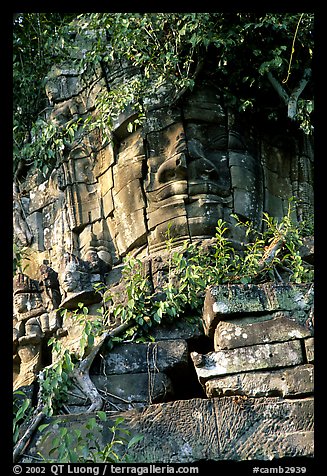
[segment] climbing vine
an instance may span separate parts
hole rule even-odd
[[[126,107],[131,106],[138,112],[129,128],[137,127],[145,116],[149,101],[161,94],[169,93],[172,105],[193,89],[205,66],[210,65],[213,83],[218,84],[228,105],[241,112],[262,110],[265,116],[275,120],[286,115],[281,112],[278,95],[287,106],[292,105],[291,116],[307,134],[312,132],[313,93],[311,75],[311,66],[314,46],[312,13],[235,13],[126,13],[48,14],[30,13],[18,14],[14,22],[14,53],[13,57],[14,91],[14,173],[25,167],[36,166],[46,175],[61,157],[66,143],[70,141],[78,129],[80,134],[98,126],[108,138],[114,120]],[[76,67],[86,81],[98,70],[105,78],[115,63],[122,66],[122,76],[99,93],[96,102],[97,114],[69,123],[63,129],[47,122],[46,113],[50,105],[45,93],[45,77],[55,61],[59,65],[68,61]],[[271,94],[272,85],[278,94]],[[291,62],[288,52],[292,51]],[[287,85],[283,80],[287,75]]]
[[[188,319],[189,324],[194,326],[199,324],[206,288],[211,285],[230,283],[240,284],[257,283],[273,280],[300,283],[313,281],[313,269],[304,263],[299,252],[304,236],[311,232],[313,224],[308,221],[300,224],[293,221],[294,211],[294,201],[290,200],[287,214],[279,221],[264,213],[265,230],[259,233],[249,221],[244,223],[235,215],[236,225],[243,228],[245,240],[240,249],[236,249],[228,237],[228,226],[221,218],[217,223],[215,238],[207,248],[186,242],[177,249],[169,225],[167,231],[166,247],[167,257],[166,276],[159,289],[153,291],[151,282],[144,269],[142,261],[130,255],[125,256],[122,278],[125,288],[126,298],[125,302],[115,303],[112,292],[99,283],[94,290],[102,295],[102,305],[99,310],[99,316],[90,318],[88,308],[81,302],[74,311],[61,310],[64,326],[66,318],[71,317],[80,329],[79,347],[72,351],[63,345],[60,338],[50,338],[49,343],[52,348],[53,362],[39,373],[39,385],[38,410],[42,409],[44,415],[59,414],[64,405],[73,380],[80,376],[79,382],[89,379],[89,367],[103,344],[109,351],[115,344],[132,338],[136,342],[152,341],[151,332],[156,325],[171,323],[178,319]],[[73,457],[75,461],[82,462],[86,451],[81,433],[68,434],[63,428],[60,435],[66,443],[62,447],[54,441],[53,450],[63,462]],[[118,461],[113,446],[123,444],[125,440],[116,440],[116,427],[114,427],[112,440],[103,452],[96,445],[89,448],[88,457],[95,461]],[[18,441],[19,423],[33,417],[30,406],[31,401],[27,398],[16,414],[14,420],[14,441]],[[105,414],[101,412],[102,400],[93,384],[89,382],[82,390],[92,403],[91,408],[100,411],[99,418],[103,420]],[[71,444],[80,449],[81,453],[70,454]],[[140,440],[133,438],[133,444]],[[89,424],[96,425],[92,419]]]

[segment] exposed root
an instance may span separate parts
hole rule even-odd
[[[42,409],[33,419],[22,437],[17,443],[14,448],[13,455],[13,463],[16,463],[26,448],[29,443],[30,439],[32,435],[39,425],[45,416],[45,413]]]
[[[132,321],[128,321],[107,332],[103,333],[97,345],[93,347],[92,351],[75,367],[72,373],[72,377],[85,395],[91,402],[91,406],[87,409],[87,413],[93,412],[101,409],[103,405],[103,400],[97,389],[90,378],[89,372],[92,364],[101,347],[107,338],[116,336],[120,334],[132,325]]]
[[[100,338],[98,343],[91,351],[74,369],[71,376],[74,379],[85,395],[91,402],[91,406],[87,409],[87,413],[93,412],[101,409],[103,405],[103,400],[97,389],[91,380],[89,374],[90,368],[102,345],[108,337],[118,336],[132,325],[133,321],[131,320],[118,326],[110,331],[104,332]],[[21,439],[17,443],[14,448],[13,455],[13,463],[17,462],[24,452],[25,452],[33,434],[37,429],[43,419],[46,415],[46,411],[45,407],[42,403],[42,398],[41,391],[42,385],[40,385],[38,397],[38,402],[35,415]],[[44,377],[44,370],[39,375],[40,383]]]

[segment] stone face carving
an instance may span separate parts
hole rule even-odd
[[[126,304],[126,290],[122,281],[122,259],[130,252],[141,259],[141,273],[148,281],[154,299],[160,300],[168,269],[167,229],[177,246],[187,241],[211,250],[218,218],[224,220],[235,243],[244,239],[244,232],[235,226],[234,213],[261,230],[263,212],[280,219],[287,211],[289,197],[300,198],[296,212],[298,221],[308,217],[313,208],[312,151],[309,141],[277,127],[273,130],[251,120],[246,125],[225,103],[222,93],[205,72],[192,92],[173,105],[169,104],[169,87],[155,98],[145,98],[145,122],[131,133],[129,126],[137,116],[131,105],[115,119],[110,142],[97,130],[85,133],[79,125],[90,115],[98,115],[95,99],[104,89],[134,74],[133,70],[121,65],[110,70],[104,67],[106,82],[97,70],[89,81],[72,68],[53,68],[48,77],[46,88],[50,106],[46,118],[61,130],[73,123],[78,125],[75,135],[66,140],[49,176],[43,180],[38,173],[30,174],[22,184],[14,186],[14,231],[16,243],[33,250],[28,276],[19,273],[14,280],[13,348],[14,362],[14,389],[31,385],[50,358],[45,353],[47,339],[56,333],[65,349],[79,357],[82,330],[77,326],[74,313],[68,313],[64,330],[58,307],[75,311],[80,303],[89,308],[88,320],[96,319],[101,295],[95,292],[94,284],[106,283],[108,290],[104,293],[107,309],[113,302]],[[181,335],[176,322],[171,329],[152,329],[157,342],[137,344],[129,340],[109,352],[104,349],[93,365],[90,377],[109,409],[144,408],[143,412],[129,414],[146,439],[141,452],[135,451],[135,461],[193,462],[207,458],[211,460],[311,456],[313,452],[313,287],[304,285],[264,285],[221,285],[207,289],[201,329],[189,328],[190,336]],[[88,405],[82,390],[75,387],[73,398],[68,398],[69,412],[85,412]],[[165,457],[159,451],[163,428],[168,428],[172,421],[174,436],[167,444],[168,453]],[[302,256],[311,255],[310,243],[303,243]],[[155,406],[150,404],[173,399],[178,401]],[[159,414],[159,434],[153,425]],[[209,399],[194,399],[205,394]]]
[[[18,368],[16,376],[14,373],[14,389],[31,384],[34,380],[41,367],[41,341],[44,336],[49,333],[49,316],[44,307],[38,282],[23,274],[17,274],[14,280],[14,304],[13,327],[13,335],[14,371]]]
[[[76,307],[78,302],[82,302],[85,304],[90,304],[101,301],[101,297],[96,295],[93,284],[100,282],[102,276],[98,273],[93,273],[100,270],[100,261],[96,253],[89,254],[90,261],[84,261],[67,251],[64,255],[62,272],[59,275],[59,280],[63,293],[63,297],[59,307],[61,307],[70,309]]]
[[[168,226],[177,246],[186,240],[202,244],[214,236],[217,220],[221,218],[227,223],[230,237],[237,241],[244,238],[243,231],[234,226],[233,212],[245,220],[252,220],[256,227],[261,228],[263,211],[278,218],[286,214],[289,198],[294,195],[302,199],[297,209],[298,219],[306,218],[313,206],[312,167],[312,151],[309,144],[286,131],[268,129],[251,121],[246,124],[226,105],[221,92],[204,71],[194,90],[173,106],[169,103],[169,94],[143,99],[146,109],[144,125],[131,132],[127,126],[137,117],[131,106],[121,113],[114,123],[110,143],[98,129],[85,133],[77,120],[98,114],[95,100],[102,91],[123,78],[119,66],[114,67],[105,80],[97,70],[89,79],[71,67],[53,68],[48,76],[46,88],[50,106],[46,118],[61,128],[74,122],[78,124],[75,135],[66,140],[49,176],[43,179],[38,172],[31,173],[14,190],[14,233],[17,242],[34,250],[29,270],[29,280],[38,282],[38,288],[24,292],[15,289],[14,333],[16,367],[18,374],[28,359],[34,362],[26,372],[34,376],[41,364],[41,340],[62,327],[56,310],[60,307],[75,309],[79,301],[87,306],[100,301],[100,296],[95,293],[93,284],[102,282],[122,296],[119,286],[119,267],[129,251],[149,263],[154,290],[159,291],[165,275],[165,263],[160,261],[165,252]],[[24,191],[24,204],[20,199],[20,191]],[[37,314],[29,317],[31,310]]]
[[[127,124],[135,117],[135,113],[121,114],[115,123],[112,143],[103,142],[100,133],[84,134],[81,128],[77,129],[75,136],[66,146],[49,179],[29,192],[29,206],[26,220],[35,235],[34,248],[43,253],[40,263],[45,259],[58,271],[65,250],[86,261],[89,251],[95,252],[106,265],[106,274],[130,251],[142,256],[162,250],[165,246],[168,223],[177,243],[186,240],[192,241],[214,236],[217,221],[220,217],[229,225],[231,238],[242,240],[241,230],[235,227],[231,214],[235,213],[245,220],[252,220],[260,228],[263,211],[280,218],[287,212],[288,198],[296,194],[304,198],[298,208],[298,215],[308,214],[312,204],[312,170],[310,150],[297,139],[279,131],[264,131],[256,136],[252,131],[254,124],[244,124],[224,104],[223,97],[216,87],[204,79],[178,106],[170,107],[168,102],[159,101],[147,106],[145,122],[142,127],[131,133],[127,129]],[[94,98],[106,85],[99,79],[83,86],[75,70],[54,68],[49,77],[47,89],[52,106],[51,117],[57,114],[63,124],[76,116],[86,118],[95,108]],[[66,103],[77,105],[66,114],[62,109]],[[20,215],[16,212],[17,237],[19,232]],[[106,81],[117,81],[116,75]]]
[[[45,264],[40,266],[40,281],[29,278],[27,275],[20,273],[15,275],[13,283],[14,294],[13,325],[14,381],[14,388],[18,388],[21,386],[29,385],[34,381],[39,370],[43,368],[42,342],[47,340],[50,336],[61,329],[61,320],[57,310],[61,301],[59,289],[58,275],[52,268]]]

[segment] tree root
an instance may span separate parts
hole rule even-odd
[[[17,443],[14,448],[13,455],[13,463],[16,463],[21,455],[22,454],[29,443],[30,439],[32,435],[39,425],[45,416],[45,411],[44,413],[43,408],[33,419],[22,437]]]
[[[113,329],[102,334],[98,343],[84,359],[76,366],[71,375],[86,396],[92,402],[86,412],[88,413],[99,410],[103,407],[103,400],[97,389],[91,380],[89,375],[89,371],[92,364],[102,345],[108,337],[116,337],[133,325],[133,320],[129,320],[128,322],[125,322]],[[27,447],[31,439],[32,434],[36,431],[41,422],[46,415],[45,407],[42,403],[41,386],[40,384],[38,395],[38,403],[36,409],[36,414],[32,420],[24,434],[14,447],[13,456],[13,463],[17,462]],[[40,382],[43,380],[44,376],[43,370],[39,375]]]
[[[133,322],[129,321],[118,326],[112,330],[102,334],[99,341],[96,346],[94,346],[90,353],[75,367],[72,373],[72,377],[85,395],[92,403],[86,412],[88,413],[102,409],[103,404],[103,400],[97,389],[90,378],[89,372],[92,364],[101,347],[107,338],[116,336],[120,334],[131,326]]]

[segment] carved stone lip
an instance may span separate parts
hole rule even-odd
[[[159,203],[170,198],[183,199],[188,195],[190,202],[200,198],[203,199],[207,196],[209,201],[216,201],[217,203],[221,203],[223,197],[229,197],[231,194],[229,190],[224,189],[216,183],[209,181],[204,182],[202,181],[195,181],[187,182],[187,180],[182,180],[178,181],[172,181],[163,186],[159,190],[148,191],[150,202]]]
[[[189,197],[195,200],[199,198],[204,199],[206,195],[210,201],[215,200],[218,202],[221,202],[221,198],[230,196],[231,192],[228,190],[223,188],[218,184],[214,182],[210,181],[190,181],[188,184],[188,193]]]
[[[216,195],[200,194],[196,194],[198,195],[193,195],[189,197],[188,203],[193,203],[198,201],[202,203],[203,204],[220,204],[221,202],[221,198]]]
[[[149,201],[159,203],[162,201],[172,197],[180,198],[181,199],[186,197],[187,191],[187,180],[182,180],[176,181],[176,180],[168,183],[162,186],[158,189],[153,190],[148,192],[148,195],[150,199]]]
[[[223,197],[218,195],[205,193],[206,194],[198,194],[189,196],[187,201],[186,204],[190,204],[198,202],[202,204],[212,204],[217,205],[217,204],[221,205],[225,204],[230,203],[231,199],[230,195],[226,197],[226,196]]]

